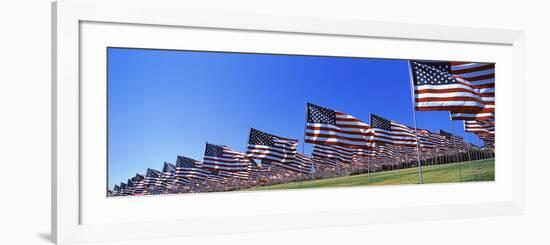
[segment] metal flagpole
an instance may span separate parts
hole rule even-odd
[[[243,154],[243,163],[246,162],[248,162],[248,164],[252,164],[250,160],[249,162],[247,159],[247,154],[245,149],[245,152]],[[239,176],[238,179],[238,190],[242,189],[241,188],[241,180],[242,176]],[[252,129],[252,127],[250,127],[249,130],[249,135],[247,143],[246,141],[247,148],[250,141],[250,132]],[[247,165],[246,170],[248,175],[248,179],[250,177],[249,175],[250,173],[248,171],[248,167]],[[242,175],[242,170],[241,173]]]
[[[397,169],[399,177],[400,183],[401,184],[402,184],[401,167],[402,159],[398,157],[397,160]],[[402,154],[403,156],[404,152],[401,147],[402,146],[398,146],[398,150],[401,156]]]
[[[302,185],[302,172],[299,172],[299,186],[301,189]],[[302,153],[303,157],[306,157],[304,153],[305,144],[305,140],[303,143],[302,141]],[[301,166],[300,167],[301,169]]]
[[[441,149],[436,149],[434,155],[434,160],[433,165],[434,163],[434,169],[436,169],[440,168],[443,162],[444,162],[442,153]]]
[[[470,169],[472,169],[473,166],[471,157],[470,152],[470,144],[468,142],[468,135],[466,131],[464,131],[464,139],[466,143],[467,147],[467,152],[468,156],[469,164]],[[464,121],[463,121],[464,123],[466,122]]]
[[[436,148],[432,161],[433,167],[433,169],[436,169],[437,167],[437,160],[439,159],[437,159],[439,156]]]
[[[412,70],[411,62],[409,59],[408,63],[409,67],[409,76],[410,80],[411,96],[413,113],[413,117],[416,140],[417,156],[418,167],[419,177],[419,183],[423,185],[422,167],[420,159],[419,141],[417,129],[416,115],[415,102],[414,86]]]
[[[305,131],[307,127],[308,108],[308,103],[306,102],[305,110],[304,125],[304,132],[302,146],[302,154],[303,154],[305,158],[305,156],[304,151],[305,153]],[[301,189],[302,185],[302,174],[300,171],[300,177],[299,186]],[[312,166],[314,164],[313,159],[314,158],[311,158],[312,162]],[[310,171],[312,170],[311,168]]]
[[[459,179],[461,183],[462,181],[462,176],[460,160],[458,154],[458,150],[456,142],[456,140],[451,137],[452,142],[453,141],[455,149],[455,153],[457,158],[457,162],[459,174]],[[454,129],[453,121],[452,120],[452,116],[451,112],[449,112],[449,116],[452,133],[453,137],[454,136],[456,135]]]
[[[367,173],[368,185],[370,185],[370,157],[368,157],[367,160]]]

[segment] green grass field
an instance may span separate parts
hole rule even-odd
[[[290,189],[307,188],[330,187],[347,187],[356,186],[379,185],[419,184],[418,171],[418,167],[405,169],[381,172],[340,177],[316,180],[311,180],[299,182],[292,182],[284,184],[256,187],[246,190],[267,190]],[[422,168],[424,183],[441,183],[460,182],[459,167],[462,177],[462,182],[481,181],[494,181],[494,159],[486,159],[482,160],[438,165],[432,166],[426,166]]]

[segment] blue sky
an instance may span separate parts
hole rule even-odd
[[[202,161],[206,141],[216,144],[222,144],[241,152],[245,151],[250,127],[280,136],[298,139],[302,142],[305,122],[305,104],[309,102],[350,114],[370,123],[370,112],[413,127],[412,105],[407,61],[401,60],[307,56],[184,51],[108,48],[108,182],[109,188],[149,168],[161,169],[164,161],[174,163],[178,154]],[[416,112],[418,127],[436,132],[440,129],[452,132],[448,112]],[[454,130],[460,137],[464,135],[462,121],[454,121]],[[468,140],[478,145],[483,144],[472,134],[467,135]],[[305,144],[305,153],[311,153],[311,145]]]

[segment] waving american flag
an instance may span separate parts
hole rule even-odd
[[[485,63],[459,62],[410,61],[412,76],[414,84],[415,104],[416,110],[423,111],[451,111],[453,120],[480,120],[494,118],[495,99],[494,86],[494,64]]]
[[[114,185],[113,190],[113,195],[119,195],[120,193],[120,187],[118,185]]]
[[[495,132],[495,122],[493,121],[481,121],[471,120],[467,120],[465,121],[464,122],[464,127],[466,132],[469,132],[477,134],[484,134],[482,133],[490,134],[494,134]]]
[[[217,145],[206,143],[204,159],[202,164],[203,168],[212,170],[217,171],[226,171],[237,172],[246,171],[248,161],[245,160],[245,154],[235,151],[225,146],[221,145]]]
[[[431,131],[423,129],[417,129],[419,144],[420,147],[426,149],[441,149],[445,148],[444,141],[444,137],[439,134],[433,133]]]
[[[355,147],[366,148],[373,147],[371,127],[366,123],[348,114],[319,106],[308,103],[307,106],[307,121],[305,133],[305,142],[326,145],[337,145],[345,147]]]
[[[166,186],[169,184],[163,181],[163,173],[159,171],[154,169],[148,168],[147,171],[144,181],[146,185],[151,186],[151,185],[159,187]]]
[[[247,147],[247,157],[251,158],[260,159],[265,159],[273,161],[280,163],[284,163],[293,162],[294,160],[298,143],[298,140],[286,138],[281,137],[266,133],[253,128],[250,128],[249,141]]]
[[[202,181],[206,179],[211,173],[211,172],[198,166],[203,165],[197,160],[183,156],[177,156],[175,176],[175,182],[179,184],[185,184],[193,182]]]
[[[290,170],[305,174],[311,173],[312,171],[312,167],[313,161],[311,157],[300,153],[296,153],[295,159],[293,162],[286,164],[282,165],[282,167]]]
[[[174,182],[175,178],[176,168],[173,164],[166,162],[164,162],[163,169],[161,177],[162,182],[165,183],[167,184],[165,185],[170,185]]]
[[[460,150],[464,148],[465,143],[462,137],[458,136],[446,131],[442,130],[440,130],[440,135],[444,137],[445,139],[445,144],[447,148],[457,148]]]
[[[416,147],[416,136],[414,130],[403,124],[398,123],[384,118],[375,114],[371,114],[371,124],[374,130],[374,142],[378,143],[389,144],[400,146]]]
[[[314,160],[323,161],[331,165],[338,165],[338,163],[342,163],[349,164],[353,162],[354,149],[349,148],[337,145],[325,145],[315,144],[314,146],[312,155]]]

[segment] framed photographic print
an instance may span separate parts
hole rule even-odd
[[[494,99],[495,63],[400,60],[325,56],[147,49],[108,47],[107,51],[108,191],[108,197],[235,191],[404,184],[466,182],[473,181],[494,181]],[[330,108],[311,103],[330,104]],[[392,116],[392,120],[378,115]]]
[[[297,17],[255,15],[251,13],[226,13],[186,10],[183,3],[171,3],[169,7],[154,2],[134,1],[130,4],[104,1],[66,1],[53,3],[54,44],[53,93],[54,152],[53,157],[53,236],[57,243],[156,238],[300,228],[518,214],[523,211],[523,31]]]

